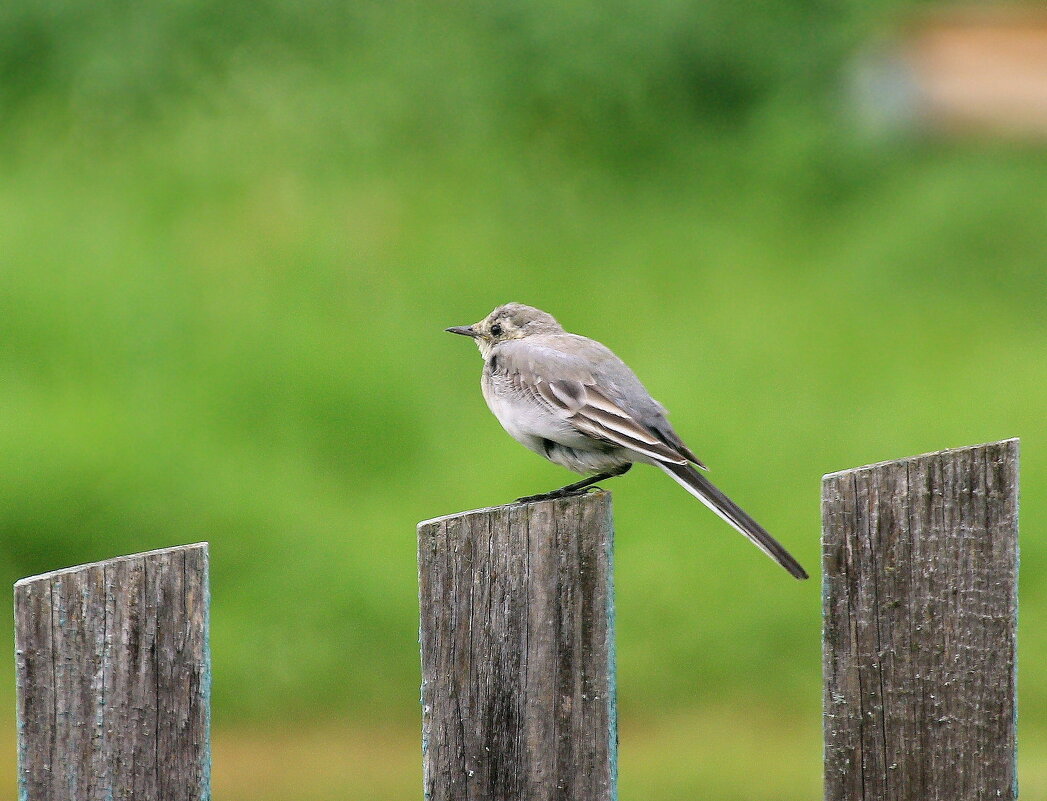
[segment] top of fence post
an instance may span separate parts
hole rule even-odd
[[[1018,439],[1014,439],[863,467],[826,475],[823,482],[824,667],[825,801],[871,801],[882,799],[933,801],[1013,800],[1017,794],[1015,762],[1018,487]]]
[[[23,579],[15,584],[15,602],[20,798],[26,801],[95,801],[125,799],[140,801],[207,801],[210,797],[210,693],[208,552],[206,542],[118,558]]]
[[[612,801],[616,798],[617,738],[615,700],[612,507],[610,494],[602,491],[562,499],[489,508],[425,521],[417,526],[421,623],[424,788],[427,801]]]

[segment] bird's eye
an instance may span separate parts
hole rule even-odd
[[[500,336],[502,332],[502,328],[500,324],[496,323],[492,325],[490,331],[493,336]]]

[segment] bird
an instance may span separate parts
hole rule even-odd
[[[597,483],[624,474],[637,462],[658,467],[797,579],[808,579],[808,573],[779,542],[698,470],[708,470],[668,422],[666,409],[652,397],[633,371],[606,346],[590,338],[567,332],[551,314],[534,307],[514,302],[498,306],[477,324],[445,328],[448,332],[473,338],[484,360],[480,389],[489,408],[507,433],[531,451],[564,468],[590,477],[550,492],[519,498],[520,503],[559,498],[584,492]]]

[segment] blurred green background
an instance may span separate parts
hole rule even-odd
[[[874,136],[852,124],[844,91],[851,55],[915,4],[637,0],[398,4],[276,0],[129,2],[30,0],[0,5],[0,569],[6,581],[61,566],[202,539],[212,546],[216,791],[227,800],[420,798],[415,522],[552,488],[572,478],[511,442],[482,403],[476,349],[441,329],[475,321],[506,300],[540,305],[571,329],[603,340],[634,367],[723,487],[817,572],[821,474],[866,463],[1012,436],[1023,437],[1020,767],[1025,797],[1047,799],[1047,544],[1047,277],[1047,152],[1037,143]],[[622,798],[796,801],[820,797],[820,582],[796,583],[657,471],[642,468],[615,482]],[[13,680],[0,687],[13,709]]]

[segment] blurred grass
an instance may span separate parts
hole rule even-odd
[[[135,550],[206,539],[212,543],[216,723],[267,729],[306,719],[325,729],[336,720],[389,721],[401,733],[417,718],[415,521],[557,486],[570,478],[509,442],[481,402],[477,353],[441,328],[477,320],[498,303],[516,299],[549,309],[569,328],[602,339],[633,365],[722,485],[812,568],[817,566],[820,474],[878,460],[1016,435],[1023,437],[1021,682],[1023,747],[1040,766],[1047,732],[1047,636],[1036,622],[1047,610],[1046,422],[1047,328],[1043,254],[1047,251],[1047,158],[1032,144],[868,140],[849,128],[834,99],[843,53],[877,27],[868,10],[789,3],[757,13],[751,4],[476,5],[400,10],[369,5],[197,3],[112,8],[37,0],[0,9],[4,123],[0,134],[0,567],[6,579]],[[691,796],[742,797],[749,779],[714,767],[734,763],[685,719],[755,708],[781,754],[808,753],[803,794],[815,793],[820,682],[818,584],[796,584],[654,471],[636,471],[615,485],[623,796],[642,795],[646,760],[709,763],[679,779]],[[684,798],[667,777],[646,797]],[[759,798],[800,798],[768,783]]]
[[[654,798],[683,801],[707,793],[724,801],[764,798],[791,801],[816,797],[820,781],[819,766],[820,732],[816,718],[808,721],[763,718],[764,710],[729,710],[715,707],[701,714],[671,715],[649,726],[624,725],[621,734],[621,794],[623,798]],[[234,801],[274,801],[291,797],[305,801],[326,801],[348,797],[364,797],[378,801],[394,801],[419,796],[422,781],[417,731],[380,727],[364,729],[328,728],[273,734],[233,731],[215,737],[215,795]],[[767,742],[777,744],[768,754]]]
[[[820,795],[820,724],[814,717],[783,719],[776,709],[723,707],[714,704],[703,711],[666,715],[647,725],[624,723],[621,735],[621,798],[681,801],[712,795],[724,801],[807,801]],[[236,801],[339,801],[347,797],[391,801],[419,797],[422,780],[418,730],[385,724],[299,727],[294,721],[282,730],[248,728],[218,729],[213,739],[215,797]],[[1038,735],[1022,743],[1026,758],[1021,759],[1019,784],[1023,797],[1039,798],[1038,789],[1047,786],[1047,741]],[[0,784],[12,787],[16,779],[14,760],[0,760]],[[13,754],[15,746],[12,728],[0,733],[0,750]]]

